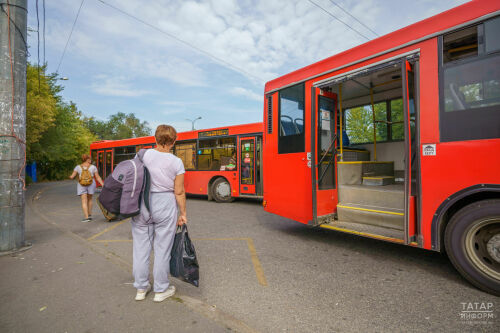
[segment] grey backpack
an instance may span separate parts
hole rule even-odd
[[[111,175],[105,179],[101,192],[98,199],[98,203],[104,215],[108,221],[135,216],[140,213],[141,205],[143,202],[149,212],[150,175],[142,160],[147,149],[141,149],[133,159],[120,162],[114,169]]]

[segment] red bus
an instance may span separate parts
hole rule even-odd
[[[497,0],[476,0],[457,7],[275,79],[266,84],[264,100],[264,206],[266,211],[306,224],[436,251],[445,250],[458,271],[473,284],[493,294],[500,295],[500,4]]]
[[[235,197],[262,198],[263,186],[261,169],[262,163],[262,135],[263,127],[262,123],[247,124],[177,133],[177,140],[173,148],[173,153],[183,161],[186,170],[185,179],[185,189],[188,194],[207,195],[209,200],[214,200],[218,202],[231,202]],[[118,140],[108,140],[95,142],[91,144],[90,148],[92,160],[96,163],[98,170],[103,179],[108,176],[119,162],[133,158],[140,148],[155,148],[155,140],[153,136]]]

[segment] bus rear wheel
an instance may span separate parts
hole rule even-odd
[[[217,178],[213,183],[211,187],[212,195],[216,202],[221,203],[226,203],[231,202],[234,200],[231,195],[231,187],[228,181],[224,178]]]
[[[457,270],[470,282],[479,288],[494,295],[500,296],[500,200],[498,199],[479,201],[471,204],[461,209],[455,214],[454,214],[446,228],[445,235],[445,244],[446,250],[451,261]]]

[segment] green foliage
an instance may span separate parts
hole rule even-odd
[[[352,144],[361,143],[373,143],[373,114],[371,105],[366,105],[345,110],[346,131]],[[389,125],[379,122],[376,125],[377,142],[389,140],[404,140],[404,127],[402,123]],[[403,104],[402,99],[390,100],[391,106],[391,122],[403,121]],[[386,101],[374,105],[376,120],[387,120]],[[391,126],[392,134],[392,138],[388,138],[388,126]]]
[[[403,103],[402,99],[391,100],[391,109],[392,121],[394,122],[399,121],[403,121],[404,120],[403,115]],[[392,127],[392,140],[404,140],[404,126],[403,122],[398,124],[393,124]]]
[[[364,107],[357,107],[346,110],[346,131],[348,135],[351,144],[360,143],[373,142],[373,118],[371,109],[366,106]]]
[[[60,94],[62,87],[56,84],[57,78],[56,74],[48,75],[40,69],[40,93],[38,89],[38,70],[36,66],[28,65],[27,80],[27,161],[37,161],[39,178],[50,180],[63,179],[68,177],[75,165],[80,163],[81,154],[88,153],[90,143],[97,139],[84,124],[82,115],[74,103],[65,103]]]
[[[373,114],[371,105],[367,105],[365,106],[357,107],[346,110],[346,131],[352,144],[373,142]],[[384,103],[378,103],[374,105],[375,113],[375,120],[386,120],[387,118],[386,104]],[[377,141],[383,141],[387,140],[387,124],[383,123],[377,123],[376,126]]]
[[[61,89],[56,84],[56,76],[40,75],[40,85],[38,78],[38,68],[27,63],[27,75],[26,118],[26,130],[27,136],[26,140],[27,148],[27,155],[30,156],[33,144],[39,141],[44,132],[54,125],[54,121],[56,116],[56,105],[58,101],[57,94]],[[44,68],[40,68],[40,72],[44,73]]]
[[[114,140],[145,136],[151,135],[151,129],[146,121],[141,121],[136,117],[134,113],[127,114],[119,112],[110,116],[108,121],[100,121],[92,117],[84,118],[84,123],[89,130],[101,140]]]

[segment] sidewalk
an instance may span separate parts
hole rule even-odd
[[[201,332],[221,332],[230,330],[220,319],[215,321],[203,313],[205,306],[192,300],[193,304],[187,305],[184,298],[174,297],[159,304],[153,302],[151,293],[144,302],[134,302],[135,291],[129,266],[122,264],[109,254],[101,253],[79,237],[43,218],[37,211],[43,212],[43,207],[33,207],[32,196],[45,185],[30,186],[26,194],[27,205],[26,212],[26,239],[33,243],[33,247],[26,252],[0,257],[0,299],[0,332],[7,332]],[[197,305],[202,311],[192,311]]]

